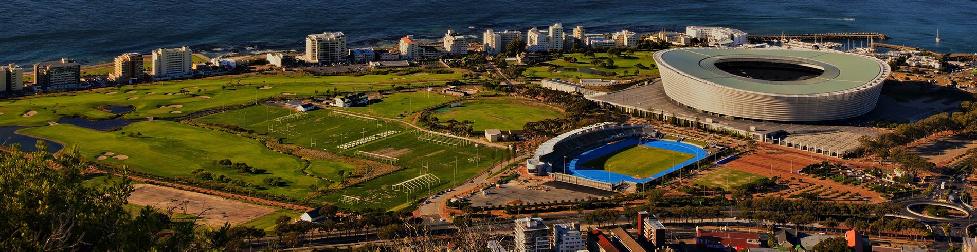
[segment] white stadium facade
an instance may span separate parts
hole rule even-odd
[[[705,48],[679,48],[656,52],[654,57],[660,69],[664,91],[668,97],[681,104],[701,111],[739,118],[789,122],[805,122],[839,120],[860,116],[873,110],[879,98],[883,82],[890,74],[890,66],[880,60],[866,56],[828,51],[782,49]]]

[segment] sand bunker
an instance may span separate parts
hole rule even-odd
[[[22,113],[22,117],[32,117],[39,113],[38,112],[33,110],[29,111],[28,111],[23,114]]]
[[[114,159],[119,160],[126,160],[130,157],[129,156],[121,154],[113,156]]]

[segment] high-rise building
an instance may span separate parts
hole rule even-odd
[[[638,42],[639,38],[635,32],[631,32],[626,29],[619,32],[612,33],[612,37],[615,42],[615,47],[626,48],[632,48],[637,47]]]
[[[23,69],[18,66],[13,64],[10,64],[6,66],[0,66],[0,92],[13,91],[18,91],[23,90],[24,86],[23,79]]]
[[[317,64],[331,64],[344,62],[349,54],[347,47],[347,40],[345,34],[341,32],[325,32],[320,34],[311,34],[306,37],[305,59],[308,63]]]
[[[114,59],[114,71],[108,78],[117,82],[133,83],[142,78],[144,73],[143,68],[143,56],[138,53],[127,53],[119,56]]]
[[[573,37],[579,40],[584,40],[585,36],[585,28],[581,26],[577,25],[573,30]]]
[[[563,27],[561,23],[555,23],[549,27],[548,38],[549,46],[548,50],[553,50],[562,51],[564,48],[565,35]]]
[[[152,51],[152,68],[151,75],[156,79],[168,79],[188,77],[192,74],[191,70],[192,66],[192,50],[188,47],[184,46],[179,48],[160,48]]]
[[[515,219],[515,251],[519,252],[536,251],[546,251],[550,250],[550,238],[549,229],[542,220],[543,219],[537,217],[533,218],[527,217],[525,218]]]
[[[498,54],[502,52],[506,49],[508,45],[516,41],[522,41],[522,33],[519,31],[511,31],[507,30],[500,32],[496,32],[491,29],[487,29],[483,35],[483,47],[485,51],[489,54],[493,55]]]
[[[40,88],[46,90],[62,90],[75,88],[80,85],[81,69],[80,65],[72,60],[62,58],[62,60],[46,62],[35,64],[33,69],[34,79],[34,84],[35,88]]]
[[[527,31],[526,48],[527,51],[545,51],[549,50],[549,44],[547,41],[548,36],[545,33],[545,31],[541,31],[535,27],[534,27]]]
[[[557,224],[553,226],[553,235],[554,243],[553,250],[556,252],[574,252],[586,249],[585,248],[585,244],[578,226],[575,224]]]
[[[455,55],[460,55],[467,54],[468,48],[468,42],[466,38],[457,34],[452,30],[449,29],[444,35],[442,40],[444,49],[448,54]]]

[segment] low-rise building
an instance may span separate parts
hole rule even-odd
[[[369,104],[369,98],[366,93],[354,93],[335,97],[334,99],[333,106],[338,107],[350,107],[365,106]]]
[[[498,129],[488,129],[484,130],[484,135],[487,141],[492,142],[497,142],[501,140],[502,138],[502,131]]]
[[[279,68],[283,68],[286,66],[292,65],[294,62],[294,57],[287,55],[283,53],[267,53],[266,58],[269,64]]]
[[[666,237],[665,231],[666,231],[664,226],[656,217],[645,211],[640,211],[637,216],[637,229],[640,233],[640,236],[654,246],[661,247],[665,245]]]
[[[367,64],[372,68],[378,69],[379,68],[394,68],[411,67],[410,63],[406,60],[394,60],[390,61],[372,61]]]
[[[696,38],[706,42],[711,46],[715,46],[732,47],[742,45],[748,43],[748,34],[740,30],[731,28],[723,27],[693,26],[687,26],[685,34],[693,38]]]
[[[306,112],[318,109],[318,107],[317,107],[311,103],[306,102],[302,101],[291,101],[284,103],[286,107],[293,110],[297,112]]]
[[[763,235],[755,233],[732,231],[708,232],[696,227],[695,241],[697,247],[705,249],[731,249],[738,251],[761,247],[765,246],[767,238]]]
[[[60,61],[52,61],[35,64],[33,69],[34,79],[34,87],[46,90],[61,90],[74,89],[80,87],[81,81],[81,65],[72,60],[62,58]]]
[[[611,39],[601,36],[590,36],[586,38],[586,42],[588,46],[595,49],[599,49],[615,47],[617,44],[616,40]]]
[[[376,53],[373,48],[355,48],[350,50],[350,54],[351,54],[355,63],[365,63],[370,62],[376,60]]]

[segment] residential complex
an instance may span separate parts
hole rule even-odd
[[[442,40],[444,49],[448,54],[453,55],[460,55],[467,54],[468,48],[468,42],[466,37],[457,34],[452,30],[449,29],[444,35]]]
[[[534,27],[527,32],[526,49],[528,51],[535,51],[539,52],[543,51],[560,50],[564,50],[564,44],[565,36],[562,24],[556,23],[547,28],[549,29],[544,31]]]
[[[0,92],[15,91],[19,91],[23,90],[24,86],[23,79],[23,69],[18,66],[13,64],[10,64],[6,66],[0,66]]]
[[[431,45],[423,45],[418,41],[414,39],[413,35],[406,35],[400,39],[399,43],[399,47],[400,55],[402,59],[411,60],[415,60],[432,59],[436,58],[440,56],[440,51],[435,47]]]
[[[614,41],[616,47],[625,48],[634,48],[638,46],[639,36],[634,32],[630,31],[626,29],[619,32],[612,33],[612,38]]]
[[[133,83],[142,78],[144,73],[143,66],[143,55],[136,53],[127,53],[119,56],[114,59],[114,70],[112,74],[110,74],[109,79],[118,82],[129,83]]]
[[[347,40],[345,34],[342,32],[326,32],[319,34],[311,34],[306,37],[305,51],[304,55],[306,62],[314,64],[332,64],[344,62],[349,54],[347,47]]]
[[[553,243],[554,241],[553,251],[558,252],[575,252],[585,249],[585,244],[580,231],[578,225],[574,224],[557,224],[553,226]]]
[[[499,54],[505,50],[508,46],[510,44],[516,41],[522,41],[522,33],[519,31],[513,31],[507,30],[500,32],[496,32],[491,29],[487,29],[483,35],[483,47],[486,52],[491,55]]]
[[[711,46],[724,46],[731,47],[743,45],[748,43],[747,33],[737,29],[722,27],[689,26],[687,25],[685,34],[693,38],[698,39],[707,43]]]
[[[534,218],[526,217],[526,218],[515,219],[515,251],[519,252],[536,251],[546,251],[550,250],[550,245],[551,241],[550,236],[549,229],[545,224],[541,218]]]
[[[160,48],[152,51],[152,70],[151,74],[154,79],[171,79],[188,77],[192,75],[191,69],[192,67],[192,50],[188,47],[184,46],[179,48]]]
[[[81,65],[72,60],[62,58],[62,60],[45,62],[35,64],[33,69],[34,79],[34,84],[35,88],[40,88],[44,90],[63,90],[76,88],[80,85]]]

